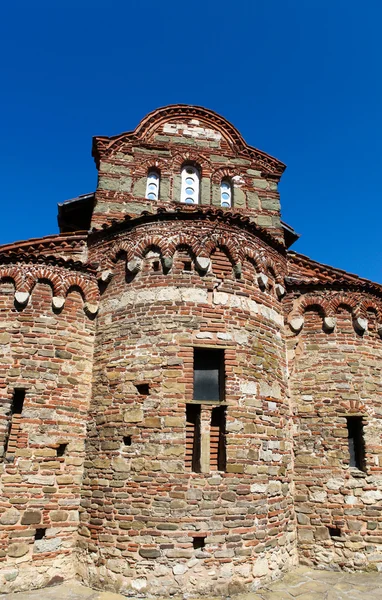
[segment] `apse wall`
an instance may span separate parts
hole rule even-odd
[[[80,532],[79,576],[90,585],[106,587],[125,594],[230,594],[250,587],[254,588],[296,563],[295,526],[291,485],[291,450],[290,417],[286,388],[285,346],[282,336],[283,319],[280,299],[283,258],[260,239],[233,225],[205,220],[197,222],[180,220],[132,225],[130,232],[111,235],[89,249],[93,258],[109,266],[110,282],[104,284],[98,317],[94,359],[93,398],[90,413]],[[194,357],[200,348],[223,354],[226,393],[221,401],[194,401]],[[199,467],[193,463],[198,439],[201,455]],[[225,412],[225,430],[214,418]]]
[[[0,591],[27,590],[61,582],[74,576],[72,552],[76,545],[86,428],[86,419],[91,387],[94,322],[84,311],[84,296],[89,283],[86,275],[71,273],[63,269],[31,265],[0,267],[0,350],[1,435],[2,455],[0,467],[1,502],[0,507]],[[59,282],[68,284],[64,296],[53,299],[53,288],[57,290]]]
[[[304,323],[301,332],[289,332],[289,352],[291,375],[291,388],[295,417],[295,482],[296,488],[295,505],[297,514],[299,555],[301,564],[314,564],[328,568],[375,569],[382,567],[382,522],[381,518],[382,482],[382,449],[380,432],[382,413],[381,391],[382,347],[377,315],[379,311],[376,299],[368,295],[333,291],[314,298],[310,297],[303,315]],[[359,464],[355,464],[356,455],[351,458],[349,439],[355,437],[352,431],[357,424],[359,429],[358,446]]]

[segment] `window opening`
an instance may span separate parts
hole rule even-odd
[[[160,180],[159,175],[156,171],[150,170],[147,177],[146,193],[145,198],[152,200],[159,200],[159,186]]]
[[[212,408],[210,431],[210,471],[226,471],[226,412],[225,407],[221,406]]]
[[[186,166],[182,168],[181,177],[181,202],[189,204],[199,204],[199,190],[200,178],[199,171],[194,167],[190,166]]]
[[[14,392],[13,400],[12,405],[12,415],[21,415],[25,398],[25,393],[26,393],[25,389],[15,389]]]
[[[25,398],[26,390],[19,388],[15,388],[13,394],[11,409],[11,414],[10,425],[8,430],[8,434],[5,440],[4,447],[4,455],[9,449],[9,452],[14,453],[16,449],[17,445],[17,438],[20,431],[21,423],[21,416],[23,408]]]
[[[193,548],[196,549],[203,549],[205,546],[205,542],[206,536],[197,536],[193,537]]]
[[[199,473],[201,472],[201,430],[200,426],[201,414],[201,405],[186,404],[186,437],[185,460],[185,464],[186,470]]]
[[[128,436],[124,436],[123,438],[123,442],[125,446],[131,446],[132,442],[132,439],[130,435]]]
[[[61,445],[60,443],[57,449],[57,457],[61,457],[64,456],[68,445],[68,443],[62,443]]]
[[[347,422],[348,436],[349,460],[349,466],[354,467],[362,471],[366,471],[365,456],[365,448],[363,430],[363,418],[359,416],[346,417]]]
[[[183,269],[184,271],[189,272],[192,270],[192,265],[191,261],[184,261],[183,265]]]
[[[331,526],[329,527],[328,528],[330,537],[341,537],[341,532],[340,528]]]
[[[230,181],[226,179],[222,181],[220,186],[221,196],[221,206],[224,207],[228,208],[232,206],[232,185]]]
[[[160,261],[153,261],[152,266],[153,264],[153,271],[155,272],[159,272],[160,268]]]
[[[140,395],[149,395],[149,384],[147,383],[143,383],[139,384],[135,384],[135,386],[137,390]]]
[[[194,400],[205,401],[223,401],[225,393],[224,370],[224,350],[214,349],[194,348]]]
[[[46,532],[46,528],[37,528],[34,537],[35,541],[40,540],[42,540],[45,536]]]

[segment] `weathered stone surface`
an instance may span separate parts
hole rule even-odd
[[[7,553],[9,557],[18,558],[27,554],[30,548],[28,544],[20,542],[21,543],[19,543],[15,542],[17,543],[12,543],[8,548],[8,549]]]
[[[19,520],[21,515],[20,511],[14,508],[10,508],[1,514],[0,519],[0,523],[3,525],[12,525],[16,524]]]
[[[42,516],[41,512],[40,511],[32,510],[26,510],[22,516],[21,523],[23,525],[35,524],[39,524],[41,522]]]

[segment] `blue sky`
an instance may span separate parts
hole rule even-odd
[[[380,242],[382,152],[381,3],[374,0],[362,3],[351,0],[227,0],[163,1],[108,0],[68,0],[64,3],[41,1],[5,1],[0,8],[1,91],[0,96],[1,139],[1,198],[0,243],[57,232],[56,203],[96,189],[96,169],[90,154],[92,135],[112,135],[134,128],[147,112],[165,104],[184,103],[203,105],[223,115],[240,130],[247,142],[284,161],[288,167],[280,185],[283,219],[303,235],[293,249],[317,260],[382,282],[382,250]]]

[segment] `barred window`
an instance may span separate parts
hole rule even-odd
[[[181,177],[181,202],[189,204],[199,204],[199,198],[200,176],[198,169],[192,166],[187,165],[182,168]]]
[[[158,173],[151,169],[148,173],[147,179],[146,194],[145,198],[152,200],[159,200],[159,190],[160,178]]]

